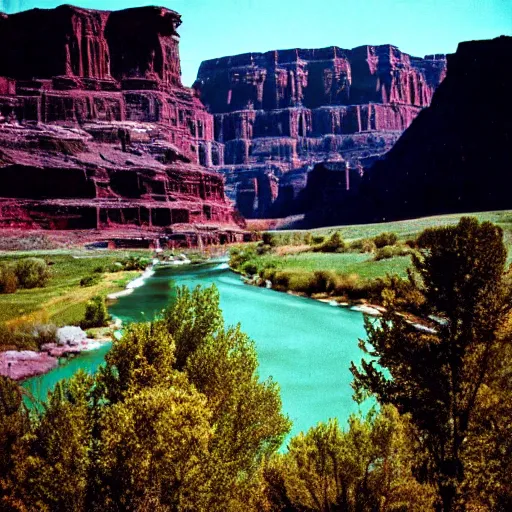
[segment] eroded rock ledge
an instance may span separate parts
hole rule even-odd
[[[430,55],[423,58],[412,57],[391,45],[357,47],[351,50],[338,48],[280,50],[263,53],[252,53],[209,60],[202,63],[194,87],[200,92],[202,100],[215,118],[215,139],[225,144],[225,162],[221,169],[227,176],[228,190],[242,213],[248,217],[282,216],[296,212],[303,207],[295,201],[306,183],[308,172],[315,163],[326,161],[345,162],[350,169],[360,171],[389,149],[422,109],[429,105],[434,91],[445,76],[446,60],[445,55]]]
[[[223,163],[223,145],[213,141],[213,117],[207,112],[194,91],[181,85],[178,28],[181,22],[180,15],[168,9],[147,7],[114,12],[87,10],[69,5],[48,10],[36,9],[0,18],[0,188],[0,229],[94,230],[109,231],[111,237],[147,236],[186,245],[201,243],[233,241],[242,238],[242,231],[235,220],[231,203],[225,198],[223,176],[206,168]]]

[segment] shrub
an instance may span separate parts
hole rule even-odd
[[[272,249],[273,248],[269,245],[265,245],[267,244],[259,243],[256,249],[256,253],[259,255],[263,255],[269,253]]]
[[[95,268],[93,272],[95,273],[99,273],[100,274],[105,272],[105,268],[103,266],[99,266]]]
[[[18,287],[18,279],[15,272],[13,267],[9,265],[2,265],[0,268],[0,293],[8,294],[15,293]]]
[[[35,341],[39,348],[43,345],[49,343],[54,343],[57,338],[57,327],[53,324],[37,324],[33,326],[33,333]]]
[[[350,245],[348,249],[364,253],[370,253],[375,251],[376,247],[375,242],[371,239],[365,238],[367,239],[361,239],[353,241]]]
[[[85,315],[83,321],[81,322],[81,326],[83,329],[95,327],[103,327],[107,325],[110,318],[106,306],[104,297],[96,296],[87,302],[86,307]]]
[[[304,239],[303,240],[305,245],[311,245],[313,242],[313,237],[311,233],[309,232],[308,232],[304,235]]]
[[[230,267],[236,270],[240,271],[244,263],[245,263],[256,258],[256,252],[253,247],[249,246],[244,248],[234,248],[230,250],[230,258],[229,263]]]
[[[258,273],[258,267],[256,263],[252,261],[247,261],[242,265],[241,270],[244,274],[250,275],[254,275]]]
[[[7,326],[6,324],[0,323],[0,346],[4,350],[11,348],[14,348],[18,350],[36,350],[39,348],[34,330],[33,324],[29,323],[24,323],[14,326]]]
[[[50,276],[48,265],[44,260],[37,258],[27,258],[16,262],[14,266],[14,271],[18,280],[19,286],[22,288],[29,288],[43,287],[47,282]]]
[[[323,243],[316,246],[312,249],[316,252],[342,252],[346,249],[346,245],[341,236],[340,232],[335,232],[326,240]]]
[[[130,256],[121,262],[123,269],[127,271],[136,271],[143,270],[151,264],[151,260],[148,258],[142,257]]]
[[[262,235],[262,241],[264,245],[268,245],[272,247],[273,247],[277,244],[275,236],[271,233],[267,232],[264,232]]]
[[[323,244],[325,241],[326,237],[322,235],[313,235],[311,239],[311,243],[315,245]]]
[[[80,281],[80,286],[83,287],[87,287],[92,286],[96,284],[100,281],[100,276],[98,275],[92,275],[84,277]]]
[[[403,256],[407,255],[411,253],[411,249],[406,246],[390,246],[388,245],[378,249],[373,260],[378,261],[385,259],[390,259],[397,256]]]
[[[373,239],[377,249],[387,246],[395,245],[398,241],[398,237],[396,233],[390,232],[385,232],[378,235]]]

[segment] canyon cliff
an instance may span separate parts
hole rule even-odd
[[[113,12],[89,10],[65,5],[54,9],[36,9],[0,18],[0,228],[4,230],[42,229],[96,232],[96,237],[128,239],[136,236],[174,245],[228,242],[242,239],[242,233],[231,204],[225,197],[223,176],[206,168],[222,162],[224,146],[214,141],[214,118],[207,112],[193,89],[182,87],[177,27],[181,24],[180,14],[164,8],[145,7]]]
[[[430,106],[421,112],[388,153],[376,162],[364,175],[357,194],[351,197],[340,187],[328,197],[319,193],[319,187],[312,181],[307,188],[310,212],[306,216],[307,225],[321,225],[403,219],[437,214],[507,209],[512,208],[512,134],[510,92],[512,88],[512,77],[507,66],[512,54],[512,37],[503,36],[495,39],[460,43],[455,54],[448,56],[446,78],[435,92]],[[312,174],[329,172],[320,165]]]
[[[198,90],[202,101],[214,116],[214,139],[225,145],[224,162],[214,162],[226,176],[229,194],[235,200],[240,211],[245,217],[279,217],[305,211],[307,202],[303,194],[309,172],[316,163],[327,161],[336,167],[346,169],[354,186],[366,167],[388,150],[424,107],[429,105],[436,88],[445,76],[446,60],[444,55],[432,55],[421,58],[411,57],[392,45],[358,47],[350,50],[334,47],[306,50],[300,49],[244,54],[205,61],[201,64],[194,88]]]

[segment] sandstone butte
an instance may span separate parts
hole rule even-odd
[[[378,157],[388,150],[424,107],[429,105],[435,90],[445,77],[446,55],[430,55],[423,58],[412,57],[391,45],[363,46],[348,50],[337,47],[284,50],[238,55],[205,61],[201,64],[194,87],[214,119],[214,135],[216,141],[224,144],[224,164],[218,160],[213,164],[227,177],[227,191],[245,217],[281,217],[306,211],[318,195],[328,194],[334,186],[356,191],[362,175]],[[326,162],[319,173],[309,173],[318,162]],[[308,192],[304,191],[308,180],[315,182],[308,185]],[[322,169],[336,171],[330,174]]]
[[[0,14],[0,226],[3,234],[35,230],[52,230],[64,239],[105,240],[120,246],[162,244],[174,246],[230,242],[243,239],[243,232],[229,200],[225,197],[223,176],[207,168],[223,162],[223,147],[214,138],[213,117],[205,109],[194,90],[184,87],[181,82],[178,28],[181,22],[179,13],[164,8],[146,7],[112,12],[91,10],[65,5],[51,10],[35,9],[12,15]]]

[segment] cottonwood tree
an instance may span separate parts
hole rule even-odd
[[[423,512],[432,509],[434,494],[429,486],[419,484],[412,474],[413,452],[409,421],[401,418],[393,406],[384,406],[379,414],[369,414],[367,418],[352,416],[349,421],[349,429],[344,433],[336,420],[318,424],[307,432],[299,434],[291,440],[286,454],[275,456],[267,465],[265,472],[272,510],[334,512],[405,510]]]
[[[401,413],[409,413],[417,429],[419,442],[428,455],[428,463],[423,469],[437,485],[439,497],[438,510],[449,511],[463,507],[468,496],[462,496],[465,479],[464,454],[467,448],[470,425],[478,405],[478,398],[502,346],[498,334],[511,308],[510,294],[505,279],[506,250],[503,241],[502,229],[488,222],[480,223],[474,218],[462,218],[457,226],[428,229],[418,238],[419,253],[412,256],[415,278],[411,277],[415,287],[425,298],[422,308],[424,316],[436,315],[438,325],[430,332],[420,331],[394,309],[392,297],[388,295],[388,311],[379,322],[366,321],[367,341],[360,344],[370,357],[357,368],[353,363],[351,368],[357,389],[375,394],[380,403],[395,405]]]

